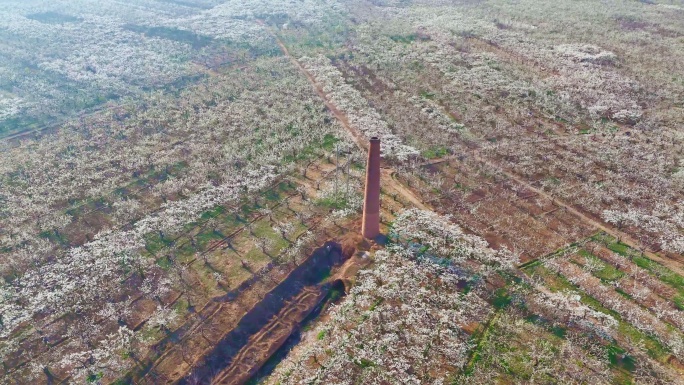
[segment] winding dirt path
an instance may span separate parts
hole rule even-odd
[[[368,141],[362,133],[350,124],[348,119],[330,100],[327,96],[322,87],[315,79],[311,73],[295,58],[291,54],[280,38],[268,27],[263,22],[259,20],[258,23],[268,30],[276,41],[284,55],[297,67],[299,71],[305,75],[318,95],[323,101],[325,105],[333,114],[340,123],[350,134],[353,140],[360,149],[364,150],[368,150]]]
[[[349,120],[346,115],[335,106],[323,89],[310,72],[292,55],[279,37],[259,19],[258,23],[269,31],[281,49],[283,53],[307,78],[316,92],[323,101],[325,105],[332,113],[342,126],[346,129],[357,146],[364,152],[368,150],[369,144],[368,139],[357,128],[350,124]],[[410,190],[393,177],[395,172],[390,168],[384,167],[381,172],[383,185],[397,192],[415,207],[425,210],[431,210],[428,206]]]

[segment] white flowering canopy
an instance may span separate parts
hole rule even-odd
[[[460,227],[452,222],[450,217],[440,215],[431,211],[411,209],[404,212],[397,218],[392,227],[391,236],[395,241],[405,244],[413,244],[414,253],[422,253],[443,258],[447,258],[455,264],[464,264],[469,258],[482,264],[478,271],[484,273],[491,270],[504,269],[513,269],[518,259],[505,249],[495,250],[489,248],[487,242],[478,236],[464,233]]]

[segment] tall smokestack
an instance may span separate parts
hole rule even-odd
[[[380,233],[380,140],[377,136],[370,139],[370,145],[367,166],[365,194],[363,214],[362,233],[365,238],[370,239],[375,239]]]

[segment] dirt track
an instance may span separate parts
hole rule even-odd
[[[573,206],[563,202],[540,189],[533,186],[527,182],[487,160],[485,160],[476,155],[475,159],[489,167],[498,171],[505,175],[512,180],[524,186],[530,190],[545,198],[552,200],[557,206],[561,207],[579,218],[585,223],[595,227],[618,239],[623,243],[635,249],[639,250],[644,248],[640,244],[627,234],[619,230],[607,225],[588,216]],[[644,250],[644,254],[649,258],[662,264],[681,275],[684,275],[684,271],[680,263],[671,259],[665,258],[651,251]]]
[[[290,53],[288,49],[276,34],[269,30],[276,40],[284,55],[288,57],[291,61],[307,78],[316,92],[323,101],[326,106],[332,113],[342,126],[346,129],[357,146],[363,151],[367,151],[368,147],[368,140],[357,128],[352,126],[345,114],[338,109],[330,100],[319,83],[315,79],[307,69],[295,58]],[[389,168],[383,168],[382,172],[383,184],[398,192],[400,195],[414,206],[421,209],[428,210],[429,208],[425,203],[402,184],[393,177],[394,171]],[[267,29],[262,22],[258,22]]]

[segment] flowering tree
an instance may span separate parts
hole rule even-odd
[[[392,133],[386,122],[382,120],[380,115],[364,102],[363,96],[351,86],[347,84],[341,74],[330,62],[327,58],[320,56],[316,58],[303,57],[300,61],[322,86],[324,90],[333,103],[344,112],[353,126],[362,131],[367,138],[376,137],[381,138],[383,155],[403,160],[411,156],[418,155],[418,151],[410,146],[404,145],[399,137]]]
[[[459,294],[456,285],[458,277],[431,262],[419,262],[412,260],[409,251],[396,247],[389,250],[376,252],[373,268],[362,272],[356,285],[342,304],[333,308],[330,321],[313,330],[295,356],[290,357],[277,368],[272,378],[272,383],[295,384],[304,381],[312,383],[344,383],[353,379],[371,382],[383,382],[416,383],[425,378],[444,379],[445,374],[434,375],[435,368],[458,368],[464,366],[470,345],[463,327],[484,317],[491,311],[486,303],[474,293]]]

